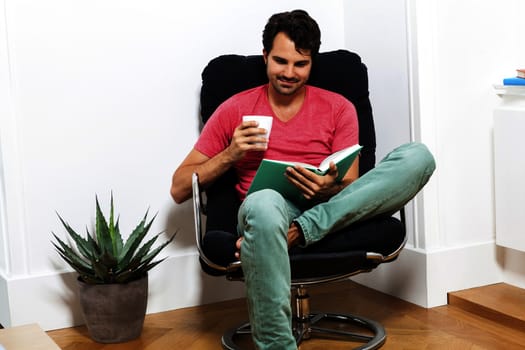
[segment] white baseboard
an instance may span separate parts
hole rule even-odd
[[[446,304],[448,292],[501,282],[503,278],[502,264],[495,243],[491,241],[459,247],[444,249],[428,252],[406,247],[397,260],[391,263],[382,265],[370,273],[356,276],[351,279],[357,282],[424,307],[433,307]]]
[[[446,304],[446,292],[495,283],[502,281],[502,272],[494,241],[480,244],[431,252],[426,252],[407,247],[396,261],[381,266],[372,272],[353,277],[355,281],[425,307],[431,307]],[[83,323],[78,300],[76,283],[76,273],[69,272],[9,279],[0,276],[0,322],[6,327],[37,323],[45,330],[57,329],[79,325]],[[201,272],[196,253],[184,256],[170,257],[151,271],[149,281],[149,296],[147,313],[154,313],[220,301],[244,297],[244,284],[237,282],[229,282],[223,277],[211,277]]]
[[[499,247],[500,252],[503,262],[504,275],[503,280],[506,283],[520,288],[525,289],[525,252],[503,247]]]
[[[7,279],[4,275],[0,273],[0,324],[5,327],[11,324],[9,308],[9,297],[8,290]]]
[[[37,323],[45,330],[57,329],[76,326],[84,323],[80,311],[76,281],[77,273],[68,272],[37,276],[32,276],[0,281],[0,310],[2,314],[0,321],[4,327],[16,326],[33,323]],[[184,256],[170,257],[150,271],[149,284],[148,314],[243,297],[244,293],[244,288],[242,283],[228,281],[223,277],[211,277],[201,272],[197,255],[193,254]],[[6,285],[6,294],[2,294],[2,284]],[[7,308],[5,314],[2,305]]]
[[[354,276],[352,280],[372,288],[414,303],[418,305],[427,307],[427,286],[426,282],[427,270],[427,261],[425,253],[420,251],[405,248],[396,260],[390,263],[383,264],[371,272]]]

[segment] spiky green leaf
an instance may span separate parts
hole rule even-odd
[[[160,261],[152,263],[152,260],[172,241],[175,236],[175,233],[170,239],[166,241],[155,249],[149,253],[149,248],[146,250],[141,248],[141,252],[136,254],[132,260],[129,265],[132,269],[136,270],[136,275],[140,275],[146,272],[158,264],[158,262],[165,260],[161,259]],[[147,243],[153,243],[157,238],[161,234],[158,234]]]
[[[92,250],[91,242],[87,241],[77,234],[75,230],[72,229],[68,223],[63,220],[61,216],[57,213],[57,215],[62,224],[65,228],[70,237],[73,239],[79,252],[87,259],[89,259],[91,255]]]
[[[53,235],[58,243],[60,245],[58,245],[53,242],[53,244],[57,251],[68,258],[75,266],[79,266],[80,267],[89,269],[89,264],[74,250],[69,246],[66,243],[53,233]]]
[[[115,236],[114,239],[114,245],[115,249],[113,253],[114,257],[119,257],[121,254],[123,247],[123,240],[120,231],[119,222],[120,218],[118,216],[114,227]]]
[[[96,227],[96,233],[97,241],[102,253],[107,252],[113,252],[111,237],[106,219],[102,212],[97,196],[96,198],[96,223],[95,221]]]
[[[94,256],[98,256],[98,255],[102,254],[102,252],[99,246],[92,236],[88,229],[86,227],[86,234],[87,240],[89,244],[90,249],[90,253]]]
[[[75,270],[79,272],[89,272],[90,268],[91,268],[89,265],[85,266],[80,262],[80,263],[71,258],[71,256],[66,253],[57,246],[55,245],[57,252],[62,258],[64,260]]]
[[[133,231],[131,235],[128,238],[123,248],[119,259],[122,265],[127,265],[131,260],[140,244],[144,238],[147,234],[153,222],[157,215],[155,215],[146,225],[148,210],[145,215],[141,221]]]
[[[175,236],[175,234],[169,238],[169,239],[147,254],[142,258],[142,262],[150,263],[148,262],[152,260],[167,246],[167,245],[171,243]],[[152,238],[151,241],[155,241],[160,234],[159,234]]]
[[[108,283],[112,283],[113,281],[111,280],[110,271],[102,262],[99,258],[95,258],[93,259],[92,259],[91,263],[95,276],[102,281],[106,281]]]
[[[118,226],[118,218],[115,223],[114,205],[113,194],[111,194],[110,207],[110,219],[108,230],[109,228],[109,233],[111,241],[112,250],[111,251],[113,256],[119,256],[123,243]]]

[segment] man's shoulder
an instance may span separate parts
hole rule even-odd
[[[327,100],[331,102],[340,101],[344,103],[346,103],[351,102],[342,95],[336,92],[325,89],[311,85],[307,85],[308,90],[310,95],[315,98],[323,100]]]
[[[258,104],[261,98],[265,96],[265,85],[255,87],[235,93],[222,102],[217,108],[212,115],[212,117],[220,118],[222,120],[225,118],[231,118],[235,119],[240,117],[242,115],[253,109],[254,106]]]
[[[257,99],[263,94],[265,94],[265,92],[267,85],[262,85],[255,87],[244,90],[237,93],[230,97],[229,100],[236,100],[234,101],[244,100]]]

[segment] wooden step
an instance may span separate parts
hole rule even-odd
[[[38,324],[27,324],[29,325],[18,326],[0,330],[0,349],[12,349],[35,350],[61,350],[58,346],[42,329]]]
[[[525,290],[514,286],[503,283],[499,283],[455,292],[448,293],[448,304],[504,325],[510,327],[523,331],[525,328]]]

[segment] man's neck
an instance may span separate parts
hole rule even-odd
[[[281,120],[285,122],[290,120],[298,113],[301,108],[305,98],[306,92],[306,87],[304,86],[292,95],[285,95],[277,92],[270,86],[268,92],[268,99],[271,107],[275,115]]]

